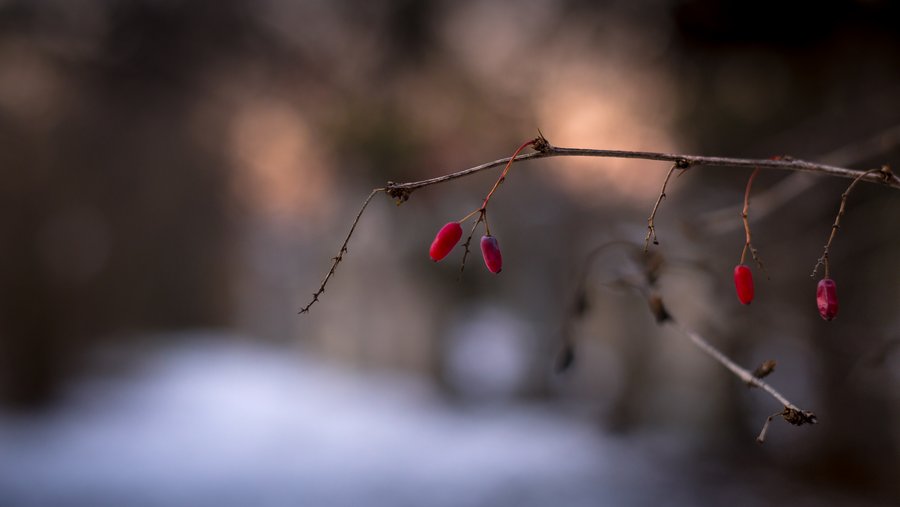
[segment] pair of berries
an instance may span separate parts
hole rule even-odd
[[[826,277],[819,281],[817,286],[816,297],[817,307],[820,315],[824,320],[829,321],[833,320],[837,315],[839,306],[836,291],[836,285],[833,279]],[[749,267],[743,264],[738,264],[734,270],[734,281],[738,298],[742,304],[748,305],[752,302],[754,295],[754,287],[752,273]]]
[[[453,248],[457,245],[462,236],[462,228],[459,222],[450,222],[440,229],[431,245],[429,254],[432,260],[436,262],[441,260],[448,255]],[[482,237],[480,242],[483,259],[488,270],[492,273],[497,274],[502,270],[502,257],[497,239],[489,233]]]

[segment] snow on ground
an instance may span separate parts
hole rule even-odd
[[[241,344],[203,341],[160,353],[127,379],[82,382],[60,408],[38,416],[0,416],[0,506],[21,506],[351,506],[654,505],[713,505],[723,499],[691,483],[666,452],[603,436],[594,424],[539,406],[514,405],[467,407],[444,400],[415,377],[354,373],[316,363],[283,350]],[[730,505],[756,505],[746,494]],[[805,505],[801,496],[794,505]]]

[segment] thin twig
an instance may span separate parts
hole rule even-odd
[[[485,211],[482,209],[478,209],[479,215],[478,219],[474,223],[469,235],[463,245],[464,247],[464,252],[461,263],[459,274],[457,280],[461,280],[464,271],[467,258],[470,252],[470,244],[475,232],[475,231],[480,223],[485,220]]]
[[[839,209],[833,224],[822,255],[817,262],[810,277],[815,278],[819,268],[824,264],[825,278],[829,278],[830,273],[829,256],[832,243],[835,238],[839,228],[841,219],[845,213],[848,196],[858,182],[862,180],[865,176],[878,172],[882,182],[887,183],[894,180],[896,177],[887,165],[880,168],[865,171],[855,177],[848,187],[842,194]]]
[[[676,163],[668,171],[664,180],[661,190],[648,219],[648,231],[646,237],[643,251],[646,253],[649,249],[649,245],[652,235],[653,244],[658,245],[659,243],[656,236],[654,220],[660,205],[663,199],[666,198],[666,187],[674,171],[679,167]]]
[[[743,208],[741,214],[742,219],[745,231],[745,243],[740,260],[740,264],[744,263],[746,254],[749,249],[751,256],[768,279],[768,273],[759,255],[757,250],[752,244],[752,238],[749,220],[749,200],[752,184],[760,169],[757,166],[751,174],[746,185]]]
[[[532,139],[522,144],[513,154],[510,158],[501,174],[486,196],[480,209],[485,211],[491,198],[505,179],[514,161],[519,153],[528,146],[534,146],[535,144],[545,140],[542,137],[538,138]]]
[[[333,258],[333,262],[328,272],[321,283],[317,291],[313,295],[309,303],[298,312],[299,314],[308,313],[311,306],[317,302],[319,298],[325,291],[326,285],[335,272],[338,265],[343,259],[343,255],[348,252],[348,244],[363,213],[370,202],[377,193],[386,191],[386,188],[375,188],[370,193],[364,202],[356,216],[348,233],[343,242],[337,255]]]

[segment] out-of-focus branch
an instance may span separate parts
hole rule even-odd
[[[773,418],[780,415],[788,422],[794,425],[815,424],[818,420],[813,412],[800,409],[772,386],[746,369],[740,366],[706,340],[698,333],[678,323],[665,308],[659,295],[652,292],[648,299],[651,309],[660,323],[667,323],[684,335],[696,346],[702,351],[714,359],[730,371],[747,385],[760,388],[784,406],[783,410],[768,417],[757,439],[758,443],[764,443],[770,422]]]
[[[641,256],[637,261],[643,264],[642,275],[621,276],[617,281],[619,285],[634,289],[644,297],[658,324],[671,326],[689,339],[692,344],[718,362],[749,386],[760,388],[771,396],[783,406],[783,410],[768,417],[757,439],[758,443],[763,443],[769,426],[773,418],[780,415],[788,422],[794,425],[815,424],[818,420],[813,412],[800,409],[773,387],[762,379],[773,371],[777,362],[773,360],[766,361],[753,372],[744,368],[739,365],[695,331],[683,325],[668,311],[656,286],[662,261],[661,257]],[[574,359],[574,350],[571,337],[564,334],[561,352],[557,364],[557,371],[562,370],[570,366]],[[581,274],[586,278],[587,268],[596,258],[596,254],[615,242],[597,248],[588,255]],[[578,290],[582,292],[585,280],[580,278]],[[580,317],[580,312],[568,318]]]

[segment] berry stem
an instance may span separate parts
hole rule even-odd
[[[860,180],[867,175],[878,172],[885,182],[891,181],[895,176],[887,165],[880,168],[874,169],[863,172],[857,175],[842,194],[839,209],[832,226],[830,234],[824,247],[822,256],[818,260],[810,277],[815,277],[820,266],[824,265],[825,273],[825,278],[830,278],[830,273],[829,256],[832,243],[835,238],[839,228],[841,219],[845,213],[847,201],[850,193]]]
[[[752,257],[768,279],[768,273],[756,249],[752,244],[752,236],[749,221],[749,212],[750,194],[753,182],[760,170],[760,167],[755,167],[746,184],[743,208],[741,214],[745,232],[745,241],[740,260],[740,264],[744,263],[748,250]]]
[[[515,151],[502,172],[500,176],[486,196],[480,209],[485,210],[491,198],[498,188],[500,184],[504,181],[510,169],[513,162],[521,151],[527,147],[533,145],[538,142],[541,138],[535,138],[524,143]]]
[[[483,208],[479,208],[474,210],[458,221],[461,224],[467,221],[473,216],[478,213],[483,212]]]

